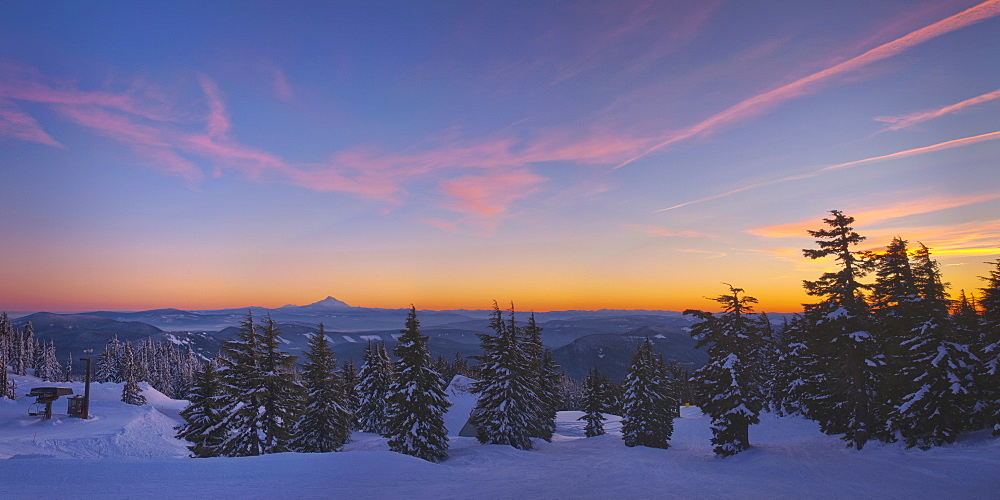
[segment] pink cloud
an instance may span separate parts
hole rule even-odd
[[[499,136],[465,140],[457,132],[436,138],[428,149],[390,153],[361,148],[334,153],[327,162],[295,165],[280,156],[240,142],[235,137],[224,94],[218,84],[206,75],[196,75],[205,107],[198,121],[204,129],[198,130],[173,118],[181,115],[161,92],[142,89],[140,83],[119,92],[83,90],[67,82],[51,82],[30,68],[19,67],[12,77],[0,75],[0,88],[7,97],[0,107],[0,132],[9,137],[57,145],[31,116],[18,110],[13,103],[18,100],[46,105],[65,120],[125,145],[156,168],[190,182],[201,180],[204,166],[212,168],[217,176],[231,169],[259,182],[281,182],[317,191],[345,193],[384,203],[393,208],[407,200],[406,186],[415,183],[436,183],[444,199],[437,205],[460,214],[457,224],[490,232],[497,222],[510,215],[509,206],[535,193],[545,178],[528,170],[530,164],[561,161],[593,164],[607,162],[645,146],[649,142],[599,131],[574,135],[553,131],[538,131],[529,139],[514,138],[510,129]]]
[[[639,154],[617,165],[615,169],[623,167],[660,149],[691,138],[710,134],[735,122],[759,115],[783,102],[809,93],[826,81],[858,71],[871,64],[896,55],[912,47],[950,32],[985,20],[1000,15],[1000,0],[989,0],[966,10],[867,51],[862,54],[773,90],[756,95],[698,123],[667,135],[658,143]]]
[[[970,205],[1000,199],[1000,192],[961,196],[947,196],[935,194],[927,196],[915,196],[899,202],[856,210],[849,213],[852,217],[870,227],[889,220],[941,211]],[[806,237],[806,229],[811,229],[820,218],[814,217],[785,224],[771,225],[748,230],[749,233],[769,238]]]
[[[284,71],[277,65],[272,63],[262,64],[262,69],[271,79],[271,85],[274,96],[278,99],[285,102],[291,102],[295,100],[295,93]]]
[[[203,176],[201,170],[192,162],[184,158],[171,148],[170,139],[158,128],[148,125],[137,123],[130,117],[94,106],[82,106],[60,105],[54,108],[60,115],[99,134],[118,141],[130,147],[136,152],[151,161],[151,165],[190,182],[200,180]]]
[[[75,82],[48,82],[36,69],[17,63],[3,60],[0,64],[0,98],[55,105],[70,105],[93,106],[113,109],[155,121],[176,121],[177,115],[167,110],[162,102],[163,96],[157,91],[150,88],[142,82],[134,82],[126,92],[112,92],[100,90],[84,91],[77,88]]]
[[[198,75],[198,80],[206,98],[209,112],[206,118],[207,124],[207,132],[210,137],[224,137],[230,127],[229,117],[225,109],[223,102],[223,95],[214,81],[204,75]]]
[[[884,122],[892,124],[884,130],[899,130],[929,120],[948,114],[956,113],[968,107],[987,102],[1000,98],[1000,89],[999,89],[953,104],[936,109],[921,112],[898,116],[876,117],[875,120]]]
[[[491,218],[503,213],[513,201],[533,194],[539,184],[546,179],[525,169],[516,169],[492,171],[482,174],[464,175],[441,182],[441,189],[452,199],[446,206],[451,210],[482,218]]]
[[[33,117],[19,110],[14,104],[0,98],[0,137],[8,137],[20,140],[39,143],[57,147],[65,147],[46,133]]]

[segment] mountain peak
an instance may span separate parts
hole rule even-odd
[[[310,304],[305,307],[313,307],[336,308],[347,308],[351,306],[331,296],[329,296],[324,299],[314,303]]]

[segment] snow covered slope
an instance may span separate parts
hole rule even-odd
[[[145,394],[152,405],[133,408],[118,402],[119,384],[102,384],[95,389],[94,420],[82,421],[61,417],[45,423],[27,415],[27,399],[0,402],[0,498],[515,498],[997,498],[1000,480],[1000,441],[982,432],[963,437],[958,443],[926,451],[908,450],[897,444],[870,443],[862,452],[845,448],[837,437],[821,435],[814,423],[800,418],[765,415],[761,424],[751,428],[752,450],[723,460],[713,456],[708,421],[697,408],[682,408],[670,449],[628,448],[620,441],[618,417],[608,417],[606,436],[585,439],[579,412],[560,412],[553,442],[536,441],[536,451],[519,451],[507,446],[482,446],[473,438],[458,437],[455,425],[467,415],[475,398],[455,385],[448,389],[454,405],[447,421],[452,434],[450,458],[438,465],[388,451],[385,438],[360,432],[341,454],[285,454],[240,458],[188,459],[183,443],[171,438],[176,414],[185,402],[170,400],[147,388]],[[19,378],[19,394],[25,394],[32,385],[55,385]],[[56,412],[66,412],[63,397],[57,403]],[[80,394],[81,384],[69,384]]]
[[[17,382],[19,399],[15,401],[0,399],[0,459],[32,457],[65,458],[159,458],[188,456],[185,443],[173,438],[177,413],[186,405],[186,401],[172,400],[143,382],[141,386],[149,406],[132,406],[119,402],[123,384],[92,384],[90,412],[93,418],[86,420],[67,417],[67,397],[61,397],[53,405],[53,419],[45,421],[27,415],[34,398],[24,397],[33,387],[55,386],[71,388],[77,396],[84,393],[83,383],[63,383],[43,382],[33,377],[14,377]]]

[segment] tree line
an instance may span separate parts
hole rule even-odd
[[[93,381],[100,382],[123,383],[122,401],[137,405],[146,404],[139,383],[145,382],[171,398],[184,398],[197,370],[205,360],[201,356],[194,353],[190,345],[180,346],[165,342],[157,342],[149,338],[135,344],[120,341],[116,336],[109,340],[96,360]],[[8,366],[12,374],[25,376],[30,374],[47,382],[72,382],[81,379],[74,372],[74,358],[71,353],[63,364],[58,361],[54,341],[43,342],[35,337],[33,324],[29,321],[20,329],[14,327],[7,313],[0,314],[0,368],[0,398],[17,399],[16,382],[8,376]]]
[[[656,354],[648,337],[639,343],[621,386],[593,369],[580,386],[563,374],[544,345],[533,313],[523,324],[516,321],[514,307],[502,311],[494,301],[489,333],[479,334],[481,352],[474,367],[458,355],[453,362],[431,358],[412,305],[391,358],[384,342],[369,343],[359,372],[350,361],[339,365],[321,323],[311,336],[301,369],[292,355],[280,350],[279,328],[268,316],[257,323],[249,311],[234,340],[224,341],[218,358],[206,362],[171,348],[146,341],[138,350],[113,338],[100,358],[97,380],[119,382],[146,380],[174,396],[190,399],[177,435],[189,441],[192,456],[246,456],[288,451],[325,452],[342,450],[354,429],[386,436],[391,450],[436,462],[447,457],[448,441],[442,418],[449,404],[443,390],[454,374],[471,376],[477,403],[469,419],[480,442],[531,450],[533,438],[552,439],[557,410],[582,409],[587,437],[602,435],[605,414],[622,415],[622,438],[627,446],[668,447],[682,400],[694,402],[710,419],[715,453],[727,457],[749,448],[749,429],[765,410],[817,420],[823,433],[842,434],[848,446],[860,449],[873,439],[925,449],[954,441],[960,433],[985,428],[1000,436],[1000,258],[994,263],[978,295],[961,292],[951,301],[937,263],[926,246],[895,238],[883,252],[855,250],[865,238],[853,230],[853,218],[833,210],[821,229],[808,231],[816,240],[817,248],[802,250],[807,259],[832,258],[837,268],[803,284],[807,294],[818,299],[779,324],[753,309],[758,300],[732,284],[714,300],[722,312],[683,311],[695,319],[690,333],[709,354],[709,362],[690,375]],[[25,332],[0,334],[9,365],[24,369]],[[0,319],[0,333],[11,330],[5,314]]]
[[[758,423],[762,410],[801,415],[818,422],[823,433],[842,434],[848,446],[860,449],[871,439],[887,442],[903,441],[907,447],[929,448],[954,441],[961,432],[988,429],[1000,436],[1000,258],[993,262],[978,296],[960,292],[950,300],[937,263],[922,243],[911,249],[907,241],[897,236],[883,252],[854,250],[865,238],[852,229],[853,218],[832,210],[822,229],[809,231],[819,248],[802,250],[807,259],[833,258],[837,268],[803,284],[808,294],[819,299],[776,326],[766,314],[753,312],[758,300],[727,283],[728,292],[711,299],[721,305],[722,312],[683,311],[697,320],[690,333],[709,354],[709,361],[690,376],[691,398],[710,419],[715,454],[730,456],[749,448],[749,426]],[[628,405],[616,410],[616,386],[594,369],[584,381],[585,432],[588,437],[603,434],[604,413],[622,411],[624,436],[634,421],[650,415],[664,415],[652,404],[637,416],[630,413]],[[667,377],[661,360],[650,358],[648,340],[640,345],[625,383],[626,401],[637,390],[629,385],[641,376],[637,366],[646,365],[665,379],[662,399],[675,406],[679,379]],[[654,427],[663,432],[653,441],[666,448],[673,425],[663,420]]]

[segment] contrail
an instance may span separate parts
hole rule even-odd
[[[805,94],[808,89],[828,79],[846,72],[855,71],[867,65],[898,54],[914,46],[955,30],[980,22],[1000,14],[1000,0],[989,0],[897,39],[874,48],[853,58],[773,90],[754,96],[675,134],[644,152],[616,166],[613,170],[617,170],[666,146],[698,135],[711,132],[713,128],[762,112],[769,107],[797,96]]]
[[[863,164],[904,157],[943,150],[991,140],[1000,139],[1000,131],[948,141],[928,146],[906,150],[884,155],[827,166],[803,173],[768,181],[761,182],[745,186],[722,193],[686,202],[669,207],[653,211],[652,213],[662,212],[721,198],[752,189],[788,181],[804,179],[814,177],[833,170],[852,167]]]
[[[879,132],[898,130],[935,118],[951,113],[957,112],[967,107],[991,101],[1000,97],[1000,88],[991,92],[967,99],[958,103],[946,106],[939,109],[909,114],[908,115],[876,118],[876,120],[893,124]]]

